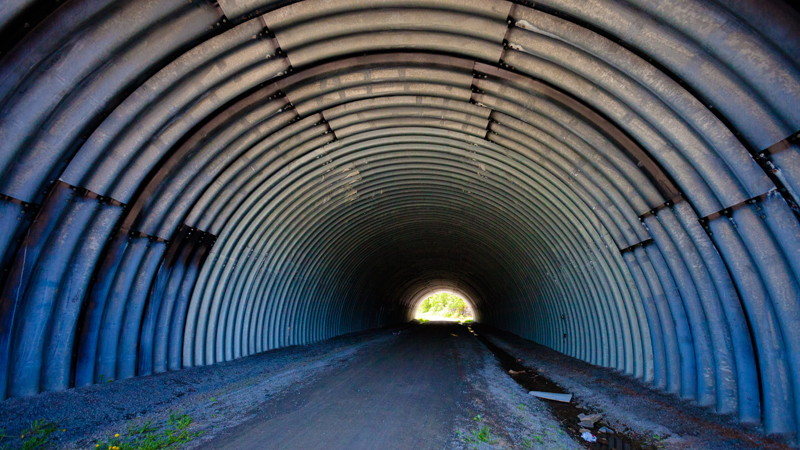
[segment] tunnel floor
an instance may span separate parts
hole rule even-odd
[[[764,435],[759,428],[738,426],[732,417],[722,417],[670,396],[645,388],[640,383],[612,371],[594,367],[515,336],[476,324],[471,327],[449,323],[426,323],[351,334],[312,345],[284,348],[226,363],[0,402],[0,426],[8,436],[20,436],[34,419],[58,424],[50,443],[52,448],[93,448],[118,432],[124,440],[131,429],[149,421],[156,429],[168,422],[170,414],[186,414],[192,418],[192,439],[179,448],[226,449],[519,449],[536,448],[547,449],[616,448],[581,443],[572,431],[578,421],[555,414],[548,403],[533,397],[510,376],[486,344],[497,354],[512,355],[525,370],[547,378],[575,395],[574,403],[586,411],[603,413],[603,423],[646,446],[632,448],[687,449],[778,449],[790,447]],[[15,449],[22,443],[15,438],[1,443]],[[484,442],[477,438],[481,429],[490,431]],[[469,334],[472,327],[480,338]]]
[[[471,414],[470,401],[476,393],[471,391],[467,374],[480,356],[459,345],[458,340],[470,339],[465,329],[459,325],[428,324],[403,330],[378,351],[356,356],[348,366],[322,377],[314,383],[269,405],[245,423],[222,434],[201,447],[207,449],[275,448],[280,449],[348,449],[393,448],[402,449],[441,448],[452,436],[458,420],[468,420],[478,414]]]

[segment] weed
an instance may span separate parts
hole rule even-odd
[[[152,425],[151,420],[138,425],[129,425],[127,436],[117,434],[105,441],[98,442],[95,447],[99,449],[122,450],[155,450],[173,448],[180,444],[188,442],[201,433],[188,431],[193,419],[187,414],[171,414],[165,426],[160,430]]]
[[[57,424],[46,420],[39,419],[39,420],[34,421],[28,429],[22,432],[21,437],[22,443],[21,450],[32,450],[44,448],[46,446],[50,443],[50,435],[56,431]]]
[[[463,441],[469,444],[486,443],[493,444],[498,441],[492,437],[489,425],[482,425],[477,429],[472,431],[471,436],[462,437]],[[472,419],[479,423],[483,421],[483,417],[479,414]]]
[[[525,409],[525,405],[523,403],[520,403],[519,407],[518,405],[518,409],[521,411],[524,411]]]
[[[492,437],[489,425],[484,425],[476,430],[472,430],[472,435],[467,437],[466,441],[469,443],[488,443],[492,444],[498,441]]]
[[[534,442],[538,442],[539,444],[543,444],[543,441],[544,442],[542,437],[538,435],[533,435],[532,438],[524,437],[522,441],[524,447],[529,449],[533,447],[534,443]]]
[[[133,436],[137,435],[150,433],[156,431],[156,428],[152,426],[152,420],[148,420],[141,424],[137,425],[133,424],[129,424],[128,431],[128,435]]]

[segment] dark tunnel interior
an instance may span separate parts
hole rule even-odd
[[[9,0],[0,9],[0,398],[18,397],[227,361],[256,353],[407,321],[424,295],[441,289],[456,292],[471,302],[478,320],[587,362],[612,369],[746,423],[763,423],[769,433],[795,433],[800,418],[800,14],[782,1],[728,0],[546,0],[539,2],[492,0],[69,0]]]

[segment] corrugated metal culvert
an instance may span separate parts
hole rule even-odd
[[[474,304],[479,319],[591,363],[615,369],[749,423],[764,421],[768,432],[795,432],[800,416],[800,152],[800,23],[797,12],[775,0],[687,0],[682,2],[550,0],[528,5],[500,0],[340,0],[266,1],[68,0],[52,11],[35,0],[10,0],[0,5],[4,49],[0,70],[0,393],[7,398],[225,361],[282,346],[312,342],[344,333],[407,320],[424,293],[442,289],[460,292]]]

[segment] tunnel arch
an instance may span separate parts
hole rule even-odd
[[[3,399],[225,361],[268,350],[409,320],[417,293],[444,285],[468,295],[481,320],[585,361],[616,370],[749,423],[763,422],[770,433],[795,433],[800,415],[800,302],[800,153],[800,46],[798,13],[779,1],[689,0],[680,2],[548,0],[534,4],[496,0],[340,0],[266,1],[68,0],[24,34],[0,61],[0,251],[2,266],[0,308],[0,387]],[[16,27],[39,1],[13,0],[0,9],[2,27]]]

